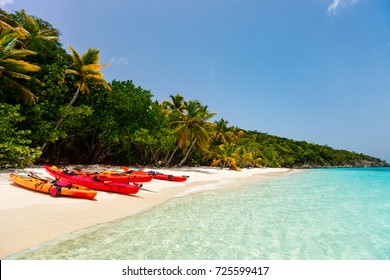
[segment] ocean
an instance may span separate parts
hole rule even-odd
[[[210,185],[164,203],[140,214],[79,231],[11,256],[9,259],[109,260],[284,260],[390,260],[390,168],[362,168],[360,169],[317,169],[292,172],[266,179],[254,176],[240,183],[224,182],[225,186]]]

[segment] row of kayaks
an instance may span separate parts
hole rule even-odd
[[[10,174],[10,177],[14,184],[36,191],[50,194],[54,196],[67,196],[90,199],[94,199],[97,194],[96,190],[112,192],[128,195],[132,195],[137,193],[143,185],[141,184],[155,179],[182,182],[186,181],[189,176],[178,176],[168,175],[153,171],[149,171],[135,170],[123,167],[123,172],[110,171],[96,172],[86,172],[74,170],[61,169],[55,166],[44,165],[45,170],[56,179],[54,180],[43,178],[33,174],[28,176],[22,175]]]

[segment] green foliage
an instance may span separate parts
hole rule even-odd
[[[14,106],[6,104],[0,104],[0,131],[3,131],[0,135],[0,167],[22,167],[33,164],[35,160],[41,155],[39,148],[32,148],[28,145],[32,142],[27,138],[30,133],[28,130],[18,130],[16,124],[23,121],[24,119],[19,112],[20,106]]]
[[[154,160],[161,159],[174,143],[170,132],[166,126],[163,113],[158,103],[152,101],[152,96],[150,92],[134,85],[131,81],[122,82],[115,81],[111,82],[112,91],[104,90],[99,86],[91,86],[89,95],[81,95],[78,103],[85,105],[74,106],[67,109],[73,111],[73,117],[79,116],[73,120],[68,118],[61,127],[61,131],[65,133],[65,137],[56,142],[55,146],[49,147],[55,157],[46,154],[54,160],[67,160],[88,163],[102,162],[119,164],[138,163],[148,164]]]
[[[139,159],[139,163],[144,164],[161,164],[164,156],[170,151],[174,149],[175,137],[168,128],[164,128],[153,132],[147,129],[142,128],[134,133],[132,141],[132,145],[137,154]]]
[[[48,73],[41,77],[42,86],[36,91],[39,102],[33,106],[27,106],[21,105],[21,113],[26,116],[26,120],[22,125],[23,129],[28,129],[32,131],[30,138],[35,146],[40,146],[47,141],[52,144],[59,139],[65,138],[67,134],[66,133],[65,128],[62,127],[56,131],[53,130],[59,118],[62,116],[60,108],[69,101],[73,93],[72,80],[70,77],[66,77],[64,72],[65,68],[63,65],[54,63],[54,64],[43,66],[41,72]],[[49,152],[45,151],[44,152],[43,156],[47,157]]]
[[[135,150],[141,151],[136,146],[140,144],[139,139],[139,134],[144,129],[148,130],[148,135],[156,135],[160,132],[157,131],[164,123],[163,115],[159,106],[152,101],[152,95],[149,91],[136,86],[130,81],[120,82],[114,80],[111,84],[112,91],[102,91],[98,93],[92,92],[86,100],[94,110],[94,114],[89,118],[90,128],[93,132],[94,138],[90,140],[90,147],[98,145],[100,151],[107,151],[108,155],[88,155],[98,161],[103,159],[108,160],[113,160],[126,163],[134,161],[141,160],[145,155],[138,155]],[[145,150],[154,150],[150,146]],[[145,138],[145,145],[148,141]]]

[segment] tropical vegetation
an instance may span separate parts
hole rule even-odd
[[[246,131],[238,127],[230,126],[228,120],[215,118],[217,114],[199,100],[188,100],[181,94],[172,94],[163,102],[155,101],[151,92],[135,85],[131,80],[123,81],[114,80],[109,82],[104,79],[99,50],[90,48],[81,54],[71,46],[67,52],[59,41],[59,31],[46,21],[27,14],[24,10],[10,14],[0,9],[0,131],[0,167],[20,167],[44,162],[57,163],[97,163],[129,165],[192,166],[207,165],[238,170],[249,167],[303,167],[356,166],[377,166],[386,165],[385,161],[365,155],[301,141],[296,141],[255,131]]]

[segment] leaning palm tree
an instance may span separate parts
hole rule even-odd
[[[207,106],[202,106],[200,102],[190,100],[189,102],[183,101],[179,107],[177,102],[175,106],[171,106],[168,108],[180,108],[176,113],[175,117],[170,120],[169,124],[174,128],[174,132],[177,137],[177,145],[175,149],[168,160],[165,165],[168,166],[176,152],[180,147],[186,155],[178,165],[180,166],[187,160],[195,145],[196,144],[199,148],[204,149],[208,144],[210,139],[210,135],[212,131],[212,125],[206,121],[215,115],[215,113],[210,113]],[[176,97],[180,97],[180,94],[175,96],[171,96],[172,100]],[[169,104],[175,104],[173,102]]]
[[[2,29],[0,33],[0,79],[3,79],[14,88],[21,94],[22,98],[26,104],[32,104],[36,102],[36,96],[27,88],[20,83],[20,80],[31,80],[31,76],[27,74],[31,72],[36,72],[40,70],[39,66],[29,63],[23,60],[27,56],[36,54],[34,51],[18,49],[15,47],[18,42],[18,35],[11,29]]]
[[[211,136],[213,125],[207,121],[211,118],[217,114],[208,111],[208,107],[203,105],[198,101],[194,101],[190,100],[189,102],[185,102],[186,106],[186,111],[178,121],[174,122],[177,126],[175,130],[176,134],[179,136],[178,141],[178,147],[183,149],[183,152],[185,152],[185,156],[178,165],[179,166],[183,165],[186,160],[187,160],[195,145],[196,144],[201,150],[205,150],[209,143]]]
[[[77,89],[73,97],[68,106],[72,106],[77,99],[80,93],[90,93],[89,84],[101,85],[108,90],[111,90],[109,84],[104,80],[103,75],[101,68],[103,66],[108,66],[108,64],[99,64],[100,57],[99,50],[93,48],[89,48],[81,57],[79,53],[70,46],[69,48],[72,53],[72,60],[73,62],[70,68],[66,70],[66,74],[72,74],[78,77],[78,80],[76,84]]]
[[[69,69],[66,70],[66,73],[75,75],[78,79],[76,84],[77,88],[71,100],[67,106],[69,107],[73,105],[76,101],[80,93],[84,93],[88,94],[90,92],[89,85],[92,84],[100,85],[108,90],[112,90],[108,83],[104,80],[103,75],[101,68],[103,66],[107,66],[107,64],[99,64],[100,57],[99,54],[99,50],[93,48],[89,48],[81,57],[78,52],[71,47],[68,47],[72,53],[72,60],[73,62]],[[65,116],[61,116],[54,129],[54,131],[58,129],[65,118]],[[47,144],[46,141],[41,148],[42,152]]]
[[[185,109],[186,104],[185,103],[184,98],[181,94],[178,94],[174,95],[170,95],[170,100],[165,100],[161,105],[162,110],[165,116],[166,116],[167,124],[173,128],[173,129],[178,125],[174,122],[176,122],[183,116]],[[169,159],[163,161],[165,161],[165,166],[169,166],[170,163],[173,157],[176,153],[180,146],[176,146],[170,156],[169,156],[169,152],[166,156],[166,159],[169,157]]]

